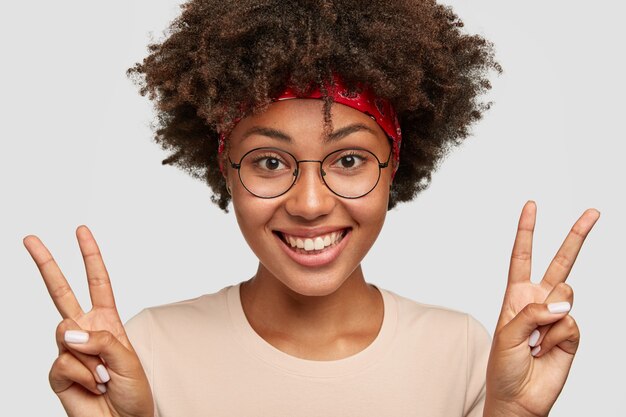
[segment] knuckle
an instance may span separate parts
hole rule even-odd
[[[574,318],[568,315],[568,319],[566,323],[567,330],[569,335],[567,339],[569,341],[572,343],[579,344],[580,340],[580,332],[577,324]]]
[[[56,299],[64,297],[67,294],[72,293],[72,291],[71,287],[67,284],[63,284],[51,289],[51,294],[52,298]]]
[[[565,328],[571,333],[574,333],[578,331],[578,327],[576,322],[574,318],[570,315],[566,315],[560,320],[563,320]]]
[[[537,305],[534,303],[528,303],[520,312],[527,321],[534,321],[537,311]]]
[[[574,292],[571,286],[564,282],[562,282],[557,285],[558,289],[559,292],[565,295],[569,298],[572,298]]]
[[[554,258],[554,263],[560,266],[564,269],[567,270],[571,269],[573,263],[572,262],[567,256],[561,253],[557,253],[555,257]]]
[[[94,251],[83,256],[84,259],[94,258],[98,259],[103,257],[102,256],[99,250],[94,250]]]
[[[586,233],[585,233],[583,228],[577,223],[570,229],[570,233],[582,239],[583,241],[586,237]]]
[[[96,339],[98,343],[101,347],[108,347],[113,345],[116,341],[116,339],[111,332],[102,330],[104,331],[99,331],[95,332],[96,334]]]
[[[53,364],[51,370],[51,374],[54,370],[56,372],[63,373],[68,370],[71,366],[72,361],[71,354],[64,352],[57,357]]]
[[[110,281],[108,277],[103,275],[104,276],[95,276],[89,277],[89,284],[92,286],[99,286],[110,285]]]
[[[58,340],[64,340],[65,334],[66,331],[74,329],[78,329],[80,328],[74,320],[67,318],[63,320],[57,325],[56,332],[56,336]]]
[[[62,380],[59,377],[59,373],[58,369],[53,366],[50,370],[49,374],[48,375],[48,379],[50,386],[54,388],[55,382]]]
[[[517,250],[515,250],[512,254],[512,259],[516,259],[522,261],[527,261],[531,260],[532,256],[531,252],[527,250],[521,249]]]
[[[57,332],[63,333],[67,330],[77,327],[77,325],[75,321],[69,318],[64,318],[57,326]]]
[[[58,324],[55,330],[55,334],[57,339],[62,339],[65,331],[66,327],[65,323],[62,322]]]
[[[59,334],[63,334],[66,329],[68,325],[68,324],[65,319],[57,325],[56,329],[56,333]]]

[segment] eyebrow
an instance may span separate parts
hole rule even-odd
[[[293,143],[293,139],[287,134],[277,129],[258,126],[253,126],[244,133],[241,140],[244,140],[251,135],[256,134],[265,136],[289,143]],[[366,131],[376,136],[376,132],[371,128],[361,123],[354,123],[332,132],[325,141],[325,143],[330,143],[335,142],[353,133],[361,131]]]

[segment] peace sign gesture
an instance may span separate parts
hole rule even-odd
[[[23,243],[39,269],[52,300],[63,319],[57,327],[56,338],[59,354],[52,367],[49,375],[50,385],[59,398],[68,415],[72,417],[115,416],[154,416],[153,401],[148,381],[138,358],[127,336],[117,311],[109,278],[97,244],[87,226],[81,226],[75,231],[85,264],[92,308],[87,314],[83,311],[66,279],[51,254],[36,235],[25,236]]]
[[[575,320],[568,313],[573,303],[573,289],[565,283],[585,239],[601,214],[595,209],[587,209],[574,225],[553,259],[540,283],[535,284],[530,281],[532,250],[532,241],[536,216],[536,204],[530,200],[523,208],[512,253],[507,286],[499,319],[496,327],[487,370],[487,390],[484,416],[498,415],[504,411],[507,415],[526,416],[547,416],[563,387],[579,344],[580,333]]]

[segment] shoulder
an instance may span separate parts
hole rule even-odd
[[[485,345],[491,343],[491,335],[482,323],[469,313],[455,309],[438,305],[424,303],[399,295],[394,292],[386,290],[396,301],[398,313],[398,332],[419,337],[436,338],[439,342],[433,340],[433,343],[459,346],[478,345],[483,349]]]
[[[194,298],[179,301],[145,308],[128,320],[124,325],[127,333],[132,343],[133,339],[145,341],[149,338],[152,339],[161,335],[168,335],[173,338],[177,335],[194,334],[214,324],[223,323],[223,319],[228,319],[227,302],[226,298],[227,290],[232,286],[228,286],[212,294],[204,294]]]

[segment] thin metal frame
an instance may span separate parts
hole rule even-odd
[[[375,189],[380,179],[382,169],[388,167],[393,148],[391,148],[386,162],[381,162],[375,154],[367,149],[351,147],[339,149],[332,152],[325,156],[323,160],[299,160],[291,153],[280,148],[272,147],[258,147],[247,152],[240,158],[239,163],[235,163],[230,158],[230,154],[228,157],[230,164],[233,169],[237,169],[240,181],[244,188],[253,195],[259,198],[266,199],[270,199],[279,197],[287,193],[294,185],[297,181],[300,171],[299,164],[302,162],[316,162],[320,164],[320,176],[325,186],[334,194],[342,198],[349,199],[354,199],[361,198],[365,196]],[[354,197],[346,197],[334,191],[326,182],[324,178],[326,174],[322,168],[324,161],[332,155],[346,150],[356,150],[368,152],[378,161],[378,166],[379,170],[376,182],[370,190],[360,196]],[[296,163],[296,167],[293,173],[294,178],[290,186],[283,192],[274,196],[266,197],[257,195],[247,188],[241,177],[241,163],[248,154],[262,149],[273,150],[290,155]]]

